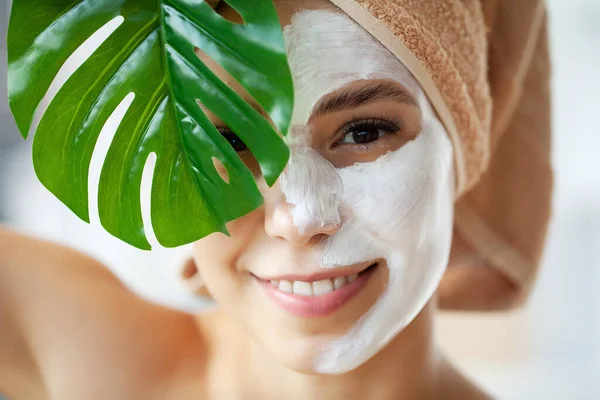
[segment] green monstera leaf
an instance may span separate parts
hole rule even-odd
[[[243,18],[244,24],[236,24],[223,19],[203,0],[13,0],[8,34],[9,102],[18,126],[25,138],[32,127],[35,112],[65,61],[96,31],[111,22],[120,24],[64,84],[50,103],[37,127],[33,145],[34,167],[39,180],[81,219],[89,222],[88,197],[88,179],[91,159],[100,133],[107,120],[131,92],[135,96],[119,125],[104,161],[98,189],[98,210],[102,226],[113,235],[141,249],[150,249],[142,218],[140,190],[143,169],[150,153],[156,154],[151,196],[151,219],[154,232],[160,244],[170,247],[186,244],[217,231],[227,233],[225,223],[252,211],[263,203],[254,178],[227,141],[211,123],[198,105],[198,100],[221,119],[245,143],[256,158],[267,183],[272,185],[285,166],[289,156],[288,148],[268,121],[238,96],[196,56],[194,49],[199,48],[232,75],[268,114],[278,130],[284,134],[288,130],[293,100],[292,80],[287,62],[281,28],[272,0],[226,0]],[[227,168],[228,182],[224,181],[213,166],[214,157]]]

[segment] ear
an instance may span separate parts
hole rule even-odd
[[[184,258],[179,267],[179,277],[189,291],[191,293],[197,296],[204,297],[212,301],[213,300],[205,285],[192,255],[189,255]]]
[[[455,230],[448,268],[437,291],[439,307],[444,310],[477,311],[499,311],[515,308],[523,304],[525,300],[524,290],[500,270],[492,266],[470,248]]]

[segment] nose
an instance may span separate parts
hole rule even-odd
[[[313,219],[309,219],[302,221],[294,220],[293,205],[287,202],[282,195],[278,200],[271,204],[266,206],[267,210],[265,217],[265,230],[267,235],[284,239],[296,246],[304,246],[317,243],[324,237],[330,236],[336,233],[339,229],[340,224],[338,220],[322,221]]]
[[[340,221],[340,204],[343,192],[343,185],[340,177],[332,164],[311,147],[309,143],[311,139],[310,130],[305,126],[298,125],[293,128],[289,139],[291,152],[288,165],[270,192],[271,196],[265,197],[266,210],[265,223],[265,230],[268,235],[285,239],[296,245],[305,245],[333,234],[339,229]]]

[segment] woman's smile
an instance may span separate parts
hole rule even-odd
[[[303,277],[296,275],[286,275],[265,279],[252,275],[262,288],[273,301],[287,311],[300,317],[306,318],[323,317],[333,313],[341,308],[359,293],[377,269],[380,264],[371,262],[356,267],[332,270],[324,273]]]

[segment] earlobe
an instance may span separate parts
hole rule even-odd
[[[206,288],[200,272],[192,255],[190,255],[185,257],[179,265],[178,272],[178,277],[180,281],[185,287],[188,293],[205,298],[208,300],[213,301],[212,297]]]

